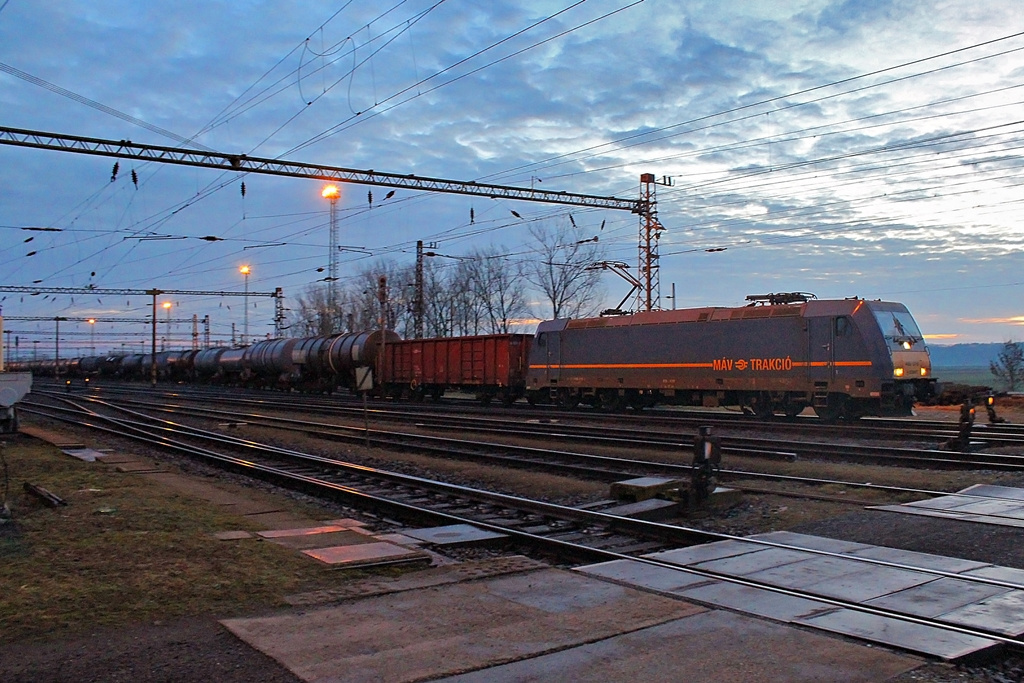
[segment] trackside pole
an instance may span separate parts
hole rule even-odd
[[[370,447],[370,434],[368,414],[368,393],[373,389],[373,375],[372,368],[368,367],[359,367],[355,369],[356,389],[362,393],[363,400],[364,416],[365,442],[366,446]]]

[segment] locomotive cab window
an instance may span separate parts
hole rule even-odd
[[[544,347],[546,344],[546,339],[547,333],[542,333],[537,336],[536,342],[538,347]]]
[[[921,350],[923,346],[923,336],[910,313],[905,310],[875,310],[874,314],[889,348],[893,350]]]
[[[852,324],[850,318],[845,316],[835,318],[834,323],[835,337],[845,337],[850,335],[852,331]]]

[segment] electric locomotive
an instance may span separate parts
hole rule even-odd
[[[859,299],[819,300],[805,293],[749,295],[750,305],[736,308],[713,307],[637,313],[632,315],[546,321],[540,324],[532,348],[527,376],[527,399],[534,403],[553,402],[568,407],[583,403],[615,410],[628,406],[638,409],[657,404],[737,407],[764,418],[778,412],[794,417],[808,407],[825,419],[910,415],[914,402],[934,394],[930,358],[918,326],[904,304]]]

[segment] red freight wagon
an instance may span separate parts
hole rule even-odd
[[[401,396],[407,394],[414,399],[429,395],[437,399],[448,390],[461,390],[476,394],[485,404],[495,397],[509,404],[525,394],[525,378],[532,335],[514,334],[498,334],[453,338],[413,339],[386,343],[384,350],[384,368],[378,368],[377,380],[388,395]]]

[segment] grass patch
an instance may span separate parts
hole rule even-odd
[[[140,476],[117,473],[101,464],[81,462],[25,437],[13,437],[3,449],[10,480],[9,499],[13,519],[0,524],[0,640],[7,641],[49,635],[57,631],[204,614],[229,615],[282,604],[288,593],[333,586],[364,574],[332,571],[295,551],[255,539],[227,542],[213,540],[208,534],[231,529],[258,530],[248,519],[226,514],[210,503],[172,492]],[[25,481],[44,487],[68,502],[67,507],[49,508],[22,490]],[[4,489],[0,467],[0,496]]]
[[[997,378],[992,375],[988,367],[954,366],[947,367],[933,367],[933,376],[941,383],[965,384],[975,386],[988,386],[1000,389]]]

